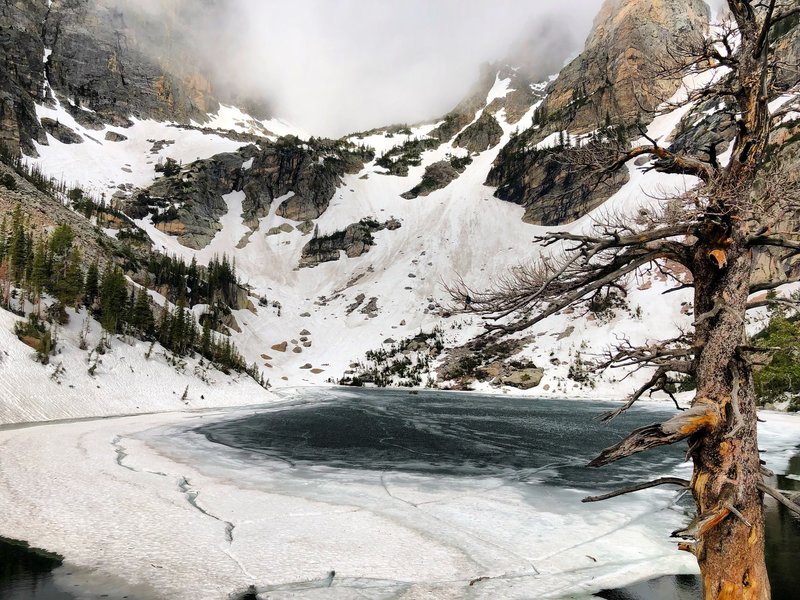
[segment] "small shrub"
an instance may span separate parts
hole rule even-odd
[[[9,173],[4,173],[0,179],[0,184],[4,186],[7,189],[12,191],[17,189],[17,184],[15,178]]]

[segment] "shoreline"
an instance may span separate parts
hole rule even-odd
[[[190,414],[242,408],[243,409],[263,407],[290,400],[292,396],[299,396],[302,390],[322,391],[329,390],[342,392],[367,391],[418,394],[427,392],[471,396],[482,396],[537,401],[589,402],[619,404],[625,401],[617,398],[587,395],[573,396],[560,395],[515,393],[508,391],[454,390],[423,388],[390,387],[386,388],[358,387],[327,384],[323,385],[293,386],[271,388],[263,391],[267,401],[253,403],[250,399],[213,405],[206,405],[193,408],[177,409],[173,406],[165,406],[163,410],[146,410],[117,413],[106,413],[93,411],[88,406],[85,415],[10,422],[0,422],[0,431],[17,428],[105,419],[112,419],[163,414]],[[673,405],[669,398],[642,398],[637,402],[636,407],[662,407],[666,405]],[[792,414],[785,411],[771,410],[763,410],[767,412],[774,412],[778,414]],[[679,400],[689,400],[692,394],[686,394],[684,399],[679,396]],[[41,412],[48,412],[44,405]],[[136,402],[131,400],[132,406]]]

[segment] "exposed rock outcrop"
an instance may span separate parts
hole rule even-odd
[[[46,137],[37,117],[34,100],[41,98],[44,92],[44,44],[41,38],[41,25],[46,19],[47,7],[45,2],[25,2],[19,1],[0,4],[0,76],[0,143],[15,152],[19,149],[29,155],[37,154],[31,141],[46,143]]]
[[[517,388],[523,390],[529,390],[539,385],[544,376],[544,370],[535,367],[531,368],[524,368],[516,370],[511,369],[510,372],[500,377],[499,382],[503,385]]]
[[[471,161],[469,157],[460,158],[454,157],[449,160],[439,161],[427,166],[421,182],[409,191],[400,196],[406,199],[413,199],[422,196],[426,196],[435,191],[444,188],[457,178]]]
[[[430,133],[430,137],[443,142],[449,141],[474,120],[477,111],[484,107],[488,94],[496,80],[497,69],[495,65],[486,64],[482,67],[479,79],[467,97],[445,116],[443,122]]]
[[[528,148],[520,138],[504,147],[488,176],[487,185],[498,186],[496,197],[525,207],[523,221],[537,225],[554,226],[574,221],[601,204],[622,187],[630,178],[627,169],[620,169],[601,182],[593,171],[576,167],[571,163],[576,162],[578,153],[595,152],[600,155],[604,154],[603,143],[591,143],[583,148],[559,147],[539,150]]]
[[[394,230],[401,226],[400,222],[394,219],[381,223],[373,219],[366,218],[345,228],[345,230],[324,236],[317,236],[310,240],[303,248],[299,267],[313,267],[321,263],[339,260],[342,250],[348,258],[358,257],[369,251],[375,242],[372,234],[385,229]]]
[[[176,174],[160,178],[148,189],[135,194],[125,206],[125,212],[133,218],[141,218],[153,212],[153,222],[165,232],[178,235],[180,243],[194,249],[204,248],[220,228],[219,219],[227,213],[228,208],[223,196],[242,188],[243,182],[242,164],[258,150],[250,145],[239,152],[220,154],[208,159],[197,161],[183,168]]]
[[[305,143],[292,136],[270,143],[263,140],[259,146],[249,145],[236,152],[221,154],[180,167],[175,162],[160,167],[166,174],[146,190],[138,191],[124,205],[125,213],[137,220],[153,213],[153,222],[166,233],[178,236],[180,243],[194,249],[205,248],[220,228],[219,219],[226,214],[228,207],[223,196],[235,191],[244,191],[242,219],[255,230],[259,219],[267,215],[274,200],[284,197],[276,212],[280,217],[302,222],[296,227],[305,233],[314,227],[309,221],[318,217],[326,210],[344,174],[358,172],[363,166],[363,161],[374,158],[373,151],[344,142],[329,140],[311,140]],[[291,225],[286,225],[269,233],[273,235],[292,230]],[[252,165],[245,170],[243,164],[252,158]]]
[[[680,84],[680,76],[666,76],[658,71],[671,60],[667,50],[675,45],[675,39],[687,44],[702,36],[708,25],[708,8],[703,0],[606,0],[597,16],[583,52],[560,72],[559,76],[548,89],[548,95],[543,108],[551,127],[543,127],[543,134],[566,127],[573,133],[584,133],[594,130],[605,122],[607,115],[616,123],[633,124],[639,115],[654,109],[673,94]]]
[[[674,39],[690,40],[703,34],[708,22],[707,8],[703,0],[606,0],[596,19],[584,51],[563,70],[547,90],[548,96],[535,115],[536,126],[514,137],[498,156],[486,182],[498,188],[495,196],[526,207],[524,221],[535,224],[557,225],[572,221],[601,204],[620,188],[630,177],[624,168],[598,186],[595,175],[571,167],[579,150],[571,148],[537,149],[537,145],[549,135],[567,129],[572,135],[601,130],[606,136],[624,135],[643,111],[652,110],[673,94],[680,84],[680,79],[653,75],[653,67],[669,61],[668,48],[674,46]],[[602,143],[582,149],[604,153]]]
[[[176,0],[162,5],[157,19],[146,3],[122,3],[111,0],[74,0],[51,2],[28,0],[16,0],[0,5],[0,144],[30,155],[37,154],[33,142],[48,143],[35,112],[35,103],[53,103],[55,95],[77,122],[88,129],[101,129],[106,124],[124,127],[130,125],[130,116],[188,123],[192,121],[205,122],[207,113],[217,111],[221,101],[243,100],[231,86],[215,87],[211,74],[202,65],[202,53],[192,32],[197,20],[206,18],[224,7],[209,1],[200,12],[192,0]],[[268,112],[264,103],[245,102],[246,108],[264,116]]]
[[[50,118],[42,118],[41,121],[42,126],[48,134],[52,135],[55,139],[64,144],[79,144],[84,142],[84,138],[70,128]]]
[[[503,134],[503,130],[494,116],[485,110],[478,119],[458,135],[454,142],[455,146],[467,149],[470,153],[480,153],[494,147],[500,143]]]
[[[252,222],[268,214],[273,200],[291,193],[291,197],[284,199],[277,209],[278,216],[300,222],[317,218],[326,210],[344,174],[354,174],[362,169],[365,162],[375,158],[372,150],[339,140],[314,139],[304,142],[290,136],[279,140],[275,144],[263,145],[252,166],[246,173],[246,180],[243,188],[247,195],[244,204],[246,218]]]

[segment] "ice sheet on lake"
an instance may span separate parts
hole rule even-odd
[[[586,491],[492,477],[466,478],[291,465],[212,444],[191,429],[211,420],[244,416],[245,410],[215,413],[143,416],[0,431],[0,506],[4,507],[0,535],[20,538],[65,555],[71,566],[92,568],[97,575],[120,575],[164,598],[227,598],[229,593],[253,585],[273,598],[352,598],[356,591],[366,598],[424,597],[429,598],[554,598],[583,596],[602,588],[615,587],[660,574],[693,573],[696,569],[690,556],[676,551],[667,534],[687,519],[673,504],[674,493],[659,489],[593,506],[579,503]],[[798,439],[800,419],[769,414],[760,443],[770,457],[782,459]]]

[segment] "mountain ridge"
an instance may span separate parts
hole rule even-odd
[[[161,252],[201,264],[225,253],[234,260],[251,301],[232,310],[226,333],[274,385],[317,385],[340,381],[437,386],[564,396],[620,397],[620,384],[612,374],[592,382],[576,369],[620,334],[642,342],[650,337],[649,321],[669,332],[691,321],[691,294],[680,293],[683,305],[661,299],[670,282],[659,274],[643,274],[630,283],[626,299],[595,313],[558,315],[540,327],[506,339],[481,342],[482,325],[476,318],[460,315],[445,287],[459,277],[473,285],[485,285],[517,264],[543,254],[534,241],[547,225],[582,231],[603,214],[644,210],[659,196],[691,188],[691,177],[659,174],[654,164],[629,163],[606,189],[585,194],[585,185],[559,162],[559,152],[587,147],[592,136],[620,135],[631,141],[642,135],[678,144],[706,145],[713,135],[723,155],[726,134],[712,107],[686,105],[681,89],[695,84],[692,77],[651,82],[631,96],[620,81],[635,81],[630,66],[654,61],[661,45],[652,43],[633,61],[628,50],[653,34],[659,41],[676,34],[699,35],[710,25],[705,3],[694,0],[617,2],[606,2],[584,50],[555,75],[531,82],[526,73],[500,63],[485,68],[472,94],[441,119],[424,124],[380,128],[334,140],[305,137],[277,119],[259,119],[224,103],[212,115],[179,106],[174,113],[140,113],[140,117],[172,114],[175,124],[127,115],[128,122],[94,123],[64,95],[66,75],[53,88],[55,96],[0,122],[5,140],[16,141],[41,169],[75,183],[91,197],[127,214],[128,221],[104,228],[109,236],[140,239],[127,244],[142,251],[152,245]],[[78,144],[63,144],[41,126],[19,129],[21,120],[49,118],[84,140]],[[787,121],[779,153],[797,161],[796,119]],[[59,62],[42,45],[41,54],[51,66],[31,83],[47,88]],[[786,48],[796,47],[797,27],[785,32]],[[170,170],[157,178],[156,168]],[[784,102],[798,103],[793,93]],[[143,273],[128,273],[141,282]]]

